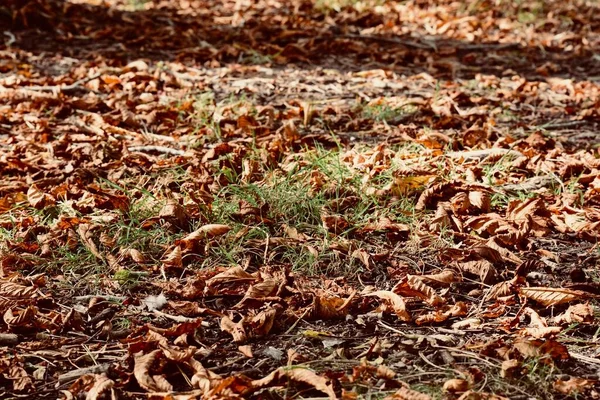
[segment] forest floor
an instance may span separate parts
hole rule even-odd
[[[7,0],[0,9],[0,397],[42,399],[380,399],[599,399],[600,395],[600,4],[594,1],[481,0],[477,1],[227,0]]]

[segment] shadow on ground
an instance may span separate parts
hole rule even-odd
[[[401,73],[412,74],[427,72],[441,79],[471,78],[478,73],[497,75],[519,74],[528,79],[552,76],[582,80],[600,76],[599,49],[592,46],[575,46],[576,51],[565,51],[563,47],[530,47],[517,43],[480,43],[453,40],[440,35],[428,37],[364,35],[365,30],[389,23],[384,14],[343,11],[327,15],[310,1],[285,1],[273,6],[217,0],[189,2],[184,6],[176,2],[155,2],[153,7],[146,7],[146,2],[139,2],[137,11],[125,11],[104,5],[94,5],[53,0],[11,0],[0,7],[0,23],[8,27],[5,37],[10,46],[37,53],[54,53],[80,59],[105,59],[117,66],[139,58],[216,66],[222,63],[261,64],[283,65],[292,63],[301,67],[323,66],[344,70],[364,70],[385,67]],[[573,30],[580,30],[590,20],[600,26],[593,7],[579,9],[579,15],[569,15]]]

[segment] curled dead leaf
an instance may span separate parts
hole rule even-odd
[[[563,394],[568,395],[573,395],[585,391],[585,389],[592,387],[599,382],[595,380],[590,380],[582,378],[570,376],[569,379],[565,381],[560,379],[556,381],[553,385],[554,389]]]
[[[247,335],[245,331],[243,321],[239,321],[235,323],[227,316],[223,316],[220,323],[220,326],[222,330],[232,335],[233,339],[236,343],[241,343],[247,341]]]
[[[391,291],[385,291],[381,290],[365,294],[365,296],[375,296],[381,299],[386,300],[386,302],[396,314],[400,320],[405,321],[410,321],[412,316],[407,312],[405,303],[401,296]]]
[[[570,306],[564,313],[558,315],[554,318],[554,322],[558,324],[585,323],[593,322],[594,318],[594,311],[592,307],[589,303],[583,303]]]
[[[420,280],[434,287],[446,287],[451,285],[451,284],[459,281],[459,279],[456,275],[453,270],[444,270],[439,273],[435,274],[423,275],[415,275],[415,279]]]
[[[449,379],[444,383],[443,388],[444,391],[452,393],[458,393],[467,391],[469,388],[469,382],[463,379]]]
[[[384,398],[384,400],[431,400],[432,397],[425,393],[420,392],[416,391],[404,386],[391,395]]]
[[[145,355],[141,354],[134,357],[134,375],[140,387],[149,392],[168,392],[173,390],[172,386],[164,377],[155,375],[151,377],[150,373],[152,366],[155,361],[162,353],[162,351],[157,349]]]
[[[439,296],[434,289],[426,284],[416,276],[412,275],[408,275],[406,279],[397,284],[392,290],[393,292],[409,297],[416,297],[420,298],[429,304],[435,307],[445,303],[444,299]]]

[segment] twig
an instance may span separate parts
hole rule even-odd
[[[86,295],[82,296],[78,296],[74,297],[74,300],[78,302],[83,302],[88,301],[94,298],[97,298],[102,299],[107,301],[120,302],[121,302],[127,299],[123,296],[103,295]]]
[[[521,46],[517,43],[484,43],[462,44],[451,42],[445,43],[443,42],[427,41],[422,42],[374,35],[346,34],[333,36],[334,37],[376,41],[397,44],[409,47],[421,49],[430,49],[437,52],[440,45],[446,45],[454,47],[458,50],[464,50],[468,51],[479,50],[503,50],[513,48],[518,48]]]
[[[85,89],[84,84],[90,81],[98,78],[104,74],[104,72],[101,72],[92,76],[81,79],[69,85],[62,85],[40,86],[31,86],[23,87],[23,89],[34,91],[53,92],[66,92],[73,91],[77,89]]]
[[[20,340],[18,336],[19,335],[8,333],[0,333],[0,345],[14,345],[18,344]]]
[[[582,361],[591,364],[600,365],[600,360],[596,358],[591,357],[576,353],[569,352],[569,355],[579,361]]]
[[[179,316],[167,314],[158,310],[153,310],[152,313],[157,316],[162,317],[181,323],[189,322],[193,322],[197,321],[198,318],[191,318],[183,316]],[[201,321],[201,325],[204,327],[210,327],[210,324],[206,321]]]
[[[91,367],[83,368],[68,372],[64,374],[59,375],[58,380],[59,383],[65,383],[76,379],[84,375],[89,374],[99,374],[108,372],[110,368],[111,364],[109,362],[104,364],[96,365]]]
[[[289,329],[287,329],[284,333],[284,335],[286,335],[293,331],[298,324],[306,315],[309,312],[310,308],[307,308],[300,318],[299,318],[291,325]]]
[[[132,152],[155,152],[167,154],[172,155],[184,155],[185,151],[162,146],[132,146],[127,149]]]
[[[431,49],[437,52],[437,48],[434,43],[429,44],[425,44],[418,42],[409,40],[405,40],[387,37],[381,36],[371,35],[349,34],[344,34],[342,35],[337,35],[334,37],[344,38],[376,41],[397,44],[409,47],[423,49]]]

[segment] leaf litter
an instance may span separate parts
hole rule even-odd
[[[0,55],[0,346],[2,397],[86,399],[305,398],[474,399],[600,397],[598,301],[600,295],[598,118],[600,87],[598,4],[588,1],[369,2],[339,1],[264,2],[129,0],[90,1],[10,0],[0,6],[4,38]]]

